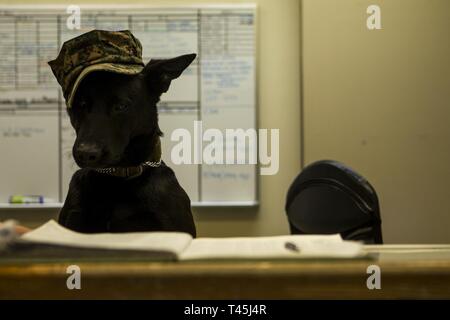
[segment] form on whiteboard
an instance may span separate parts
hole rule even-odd
[[[6,203],[11,194],[37,194],[63,202],[73,173],[78,169],[72,158],[71,151],[75,136],[64,109],[65,105],[59,87],[46,62],[56,57],[63,42],[93,29],[116,30],[129,29],[142,43],[145,63],[152,58],[166,58],[193,52],[198,54],[196,59],[180,78],[172,82],[170,90],[163,96],[159,104],[160,126],[164,133],[163,144],[163,159],[175,172],[180,183],[189,195],[194,206],[257,205],[257,166],[253,164],[218,165],[196,164],[174,165],[169,154],[178,141],[171,141],[171,134],[174,129],[185,128],[194,136],[194,121],[202,121],[203,130],[210,128],[221,129],[256,128],[255,73],[255,5],[230,5],[226,6],[159,7],[81,6],[81,29],[70,30],[67,25],[68,14],[65,6],[0,6],[0,117],[0,203]]]

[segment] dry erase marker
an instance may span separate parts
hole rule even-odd
[[[52,200],[43,196],[37,195],[12,195],[14,196],[10,196],[9,201],[11,204],[41,204],[45,203],[52,202]]]

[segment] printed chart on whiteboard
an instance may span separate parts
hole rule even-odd
[[[180,183],[190,196],[193,205],[257,205],[257,165],[251,164],[207,164],[197,161],[190,164],[174,164],[171,159],[171,151],[181,142],[170,137],[173,131],[182,127],[189,133],[191,146],[201,152],[206,144],[201,133],[208,129],[218,129],[225,135],[225,129],[256,129],[255,68],[255,7],[247,5],[218,7],[160,8],[155,7],[113,8],[81,7],[80,29],[69,28],[67,22],[70,14],[66,13],[66,7],[0,7],[0,123],[0,203],[6,203],[10,195],[41,195],[58,203],[64,201],[72,174],[79,169],[73,160],[71,155],[75,134],[65,110],[65,104],[59,87],[47,63],[56,57],[62,44],[70,39],[93,29],[114,30],[129,30],[142,42],[144,63],[153,58],[169,58],[188,53],[197,53],[197,58],[178,80],[173,81],[170,90],[163,95],[158,105],[160,126],[163,132],[163,159],[175,172]],[[248,157],[249,145],[236,143],[230,151],[228,143],[223,145],[223,154],[234,152]]]

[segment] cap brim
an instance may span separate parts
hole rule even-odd
[[[136,64],[128,64],[106,63],[97,64],[91,65],[85,68],[80,74],[77,78],[66,101],[67,108],[71,108],[74,97],[77,90],[81,82],[86,76],[92,72],[97,71],[103,71],[122,74],[130,75],[134,75],[139,73],[143,70],[144,66]]]

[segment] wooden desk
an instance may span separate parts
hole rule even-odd
[[[387,246],[366,248],[377,256],[374,260],[322,261],[221,261],[171,263],[165,262],[95,262],[83,261],[26,263],[22,262],[7,261],[0,262],[0,298],[70,298],[91,299],[106,298],[121,299],[128,298],[173,299],[253,299],[352,298],[376,299],[381,298],[450,298],[450,246],[412,246],[406,247]],[[79,265],[82,273],[81,290],[67,290],[66,285],[66,267],[71,264]],[[381,290],[369,290],[366,286],[367,275],[366,270],[371,263],[381,267]]]

